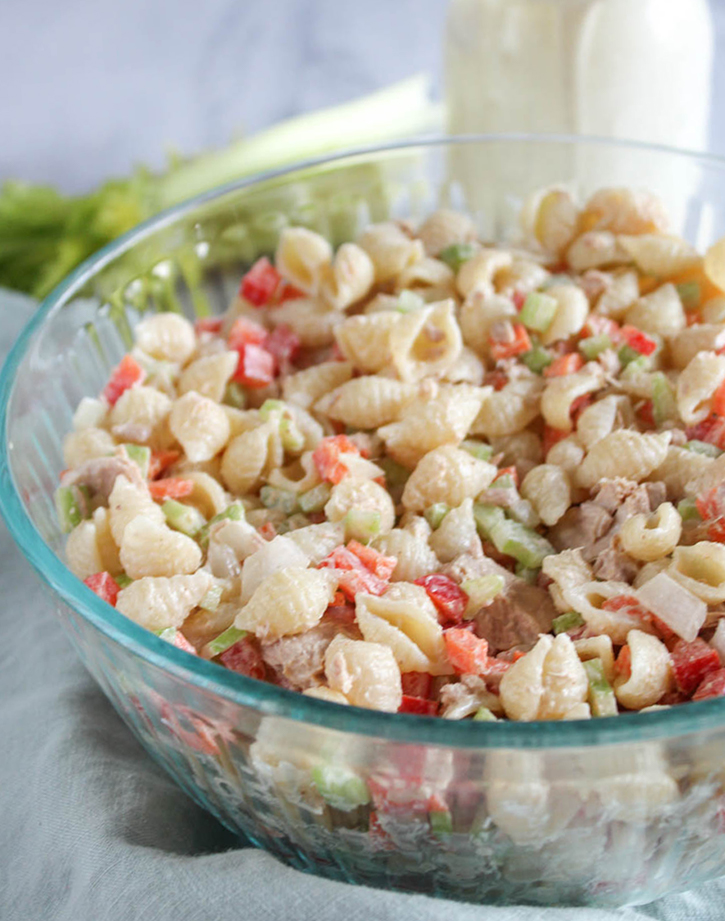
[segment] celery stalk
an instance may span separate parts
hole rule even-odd
[[[346,539],[351,540],[357,540],[363,543],[367,543],[380,534],[381,517],[378,511],[357,508],[353,508],[345,515],[344,522]]]
[[[244,507],[241,502],[237,501],[232,503],[222,512],[213,517],[208,523],[201,528],[196,537],[201,547],[204,548],[208,547],[210,530],[211,526],[226,519],[245,521],[245,512]]]
[[[311,770],[312,781],[322,797],[332,806],[344,811],[349,811],[370,802],[370,793],[367,785],[363,778],[348,768],[332,764],[317,764]]]
[[[450,510],[450,508],[447,504],[440,502],[442,503],[435,503],[424,510],[424,517],[433,530],[437,530]]]
[[[660,371],[652,375],[652,386],[653,416],[657,426],[662,426],[665,422],[678,420],[679,416],[674,389],[665,374]]]
[[[613,689],[605,677],[602,659],[596,658],[582,662],[589,684],[589,693],[588,698],[591,708],[592,716],[597,717],[617,716],[618,710],[616,700]]]
[[[130,460],[137,464],[143,477],[147,479],[151,455],[151,450],[148,446],[143,446],[131,443],[123,445]]]
[[[700,521],[702,518],[697,508],[695,497],[685,497],[677,504],[677,510],[684,522],[693,521]]]
[[[269,509],[276,509],[281,511],[286,515],[291,515],[297,510],[298,506],[297,495],[293,492],[272,486],[266,485],[260,489],[260,499],[265,507]]]
[[[327,483],[322,483],[303,493],[299,497],[299,505],[301,510],[306,513],[319,512],[323,510],[331,495],[331,486]]]
[[[552,625],[553,631],[556,635],[584,625],[584,620],[578,612],[574,611],[569,611],[555,618]]]
[[[67,487],[60,486],[55,493],[55,502],[56,510],[61,529],[65,533],[71,532],[82,520],[90,517],[89,494],[87,487],[74,485]]]
[[[538,292],[532,292],[526,298],[518,319],[528,329],[539,332],[545,332],[552,323],[558,308],[558,302],[552,296]]]
[[[719,457],[723,452],[715,445],[695,439],[692,439],[683,445],[684,448],[692,452],[715,458]]]
[[[461,588],[468,596],[468,601],[464,617],[469,620],[476,616],[479,610],[492,602],[503,590],[505,586],[505,581],[502,575],[493,573],[489,575],[463,581]]]
[[[247,635],[247,631],[241,630],[232,625],[204,646],[201,651],[202,657],[209,659],[214,658],[221,654]]]
[[[169,526],[189,536],[195,536],[206,523],[206,519],[196,508],[186,505],[173,499],[167,499],[162,506],[162,510]]]
[[[480,460],[489,461],[493,454],[493,448],[488,444],[482,441],[475,439],[467,439],[462,441],[459,447]]]

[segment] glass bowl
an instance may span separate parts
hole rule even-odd
[[[725,700],[712,700],[644,714],[571,722],[456,722],[342,707],[247,678],[171,646],[107,606],[67,570],[52,498],[63,465],[61,443],[80,397],[97,393],[130,343],[130,331],[144,311],[181,310],[190,318],[224,310],[234,293],[245,264],[273,248],[280,229],[290,222],[313,227],[337,242],[353,236],[366,223],[392,217],[419,217],[439,204],[469,209],[486,240],[512,237],[523,195],[545,184],[569,180],[584,194],[612,183],[653,188],[664,195],[678,230],[701,248],[725,232],[725,160],[659,148],[599,140],[508,136],[439,140],[354,152],[218,189],[142,225],[84,264],[41,305],[9,356],[0,380],[0,508],[17,543],[50,589],[50,597],[82,660],[140,742],[190,796],[229,828],[299,869],[346,881],[479,902],[618,906],[640,903],[725,873]]]

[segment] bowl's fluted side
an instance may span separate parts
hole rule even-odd
[[[584,143],[511,140],[452,146],[443,144],[366,154],[218,195],[165,218],[131,244],[122,244],[53,299],[47,318],[22,347],[5,411],[4,455],[0,460],[0,498],[10,527],[26,554],[58,592],[54,602],[84,663],[143,745],[189,794],[233,830],[299,868],[345,880],[475,901],[616,905],[645,901],[725,872],[725,726],[701,730],[695,717],[663,741],[622,733],[622,741],[591,745],[592,733],[565,747],[488,747],[480,725],[481,747],[452,747],[435,742],[402,742],[359,732],[360,715],[351,707],[345,726],[334,730],[280,715],[261,689],[255,703],[243,702],[207,672],[165,667],[165,643],[125,637],[117,624],[84,615],[83,587],[68,573],[50,573],[39,548],[43,541],[62,557],[62,542],[51,499],[63,464],[62,441],[80,397],[96,394],[131,341],[131,330],[144,310],[177,309],[192,317],[222,310],[233,296],[242,264],[272,249],[283,225],[302,222],[341,241],[372,220],[417,216],[439,203],[470,208],[485,239],[513,235],[522,196],[542,185],[573,178],[585,191],[610,183],[646,185],[646,172],[672,179],[665,190],[680,230],[701,246],[725,231],[725,170],[722,165],[666,152]]]

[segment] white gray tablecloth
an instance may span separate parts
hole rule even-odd
[[[475,921],[632,921],[641,917],[669,921],[722,921],[725,917],[725,880],[637,909],[614,912],[599,910],[478,907],[330,882],[289,869],[265,853],[243,845],[185,795],[143,751],[80,664],[53,613],[44,590],[0,522],[0,920],[5,921],[291,921]],[[33,302],[0,291],[0,359],[4,357]]]

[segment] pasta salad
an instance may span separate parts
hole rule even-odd
[[[56,498],[70,570],[121,613],[175,645],[244,675],[340,704],[455,719],[586,719],[725,694],[725,240],[702,255],[668,230],[662,204],[649,193],[604,188],[582,205],[563,187],[540,191],[523,207],[521,242],[515,246],[480,241],[474,222],[463,213],[439,209],[417,227],[403,220],[377,224],[337,248],[309,228],[289,227],[282,232],[274,259],[260,258],[243,277],[238,295],[224,316],[191,322],[174,312],[147,316],[136,327],[134,347],[115,368],[100,397],[82,399],[64,444],[65,469]]]

